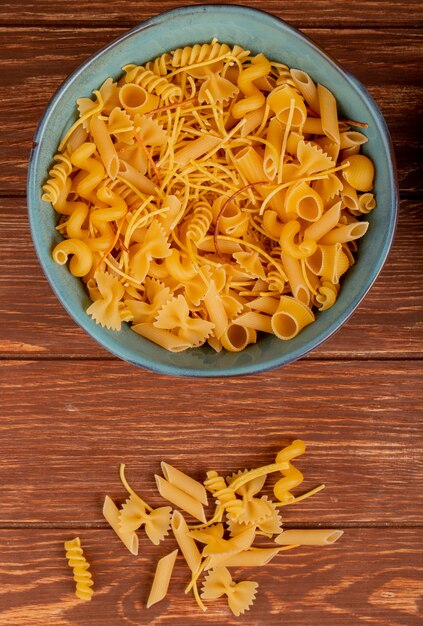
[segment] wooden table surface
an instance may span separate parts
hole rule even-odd
[[[35,127],[54,90],[83,60],[129,28],[158,13],[179,5],[177,1],[101,0],[59,2],[50,0],[1,0],[0,5],[1,44],[0,105],[0,204],[1,208],[0,283],[1,446],[0,451],[1,506],[0,511],[0,626],[82,626],[235,624],[300,626],[337,625],[418,626],[423,611],[422,504],[422,306],[423,195],[421,169],[422,34],[423,16],[416,2],[316,0],[286,2],[245,0],[244,4],[273,12],[313,38],[365,84],[379,104],[391,130],[397,158],[401,195],[401,211],[396,239],[386,266],[362,305],[340,332],[308,357],[283,369],[246,378],[192,380],[171,378],[135,368],[111,356],[79,329],[57,302],[39,266],[30,239],[25,200],[27,160]],[[325,548],[303,548],[282,554],[266,568],[244,571],[246,578],[259,582],[259,592],[253,608],[241,618],[233,618],[223,601],[211,602],[204,617],[183,589],[187,579],[182,557],[178,558],[169,596],[147,612],[145,604],[157,558],[171,550],[172,539],[156,548],[143,538],[138,560],[125,551],[100,514],[103,495],[123,497],[117,474],[119,462],[126,462],[132,481],[152,505],[160,505],[153,478],[163,458],[200,479],[212,467],[223,473],[270,462],[277,450],[295,438],[307,440],[309,452],[296,463],[306,476],[304,490],[325,481],[327,488],[310,500],[283,510],[286,527],[346,529],[338,544]],[[96,592],[90,604],[77,600],[64,556],[63,540],[80,535],[95,578]]]

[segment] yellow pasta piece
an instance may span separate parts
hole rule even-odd
[[[109,496],[106,496],[103,507],[103,515],[112,528],[130,552],[135,555],[138,555],[139,546],[137,534],[133,531],[122,531],[120,527],[119,510]]]
[[[119,159],[114,145],[109,133],[108,128],[103,120],[98,115],[92,115],[90,123],[90,131],[106,171],[108,175],[111,179],[115,179],[119,170]]]
[[[201,483],[195,480],[183,472],[171,465],[162,461],[161,466],[162,471],[166,480],[194,498],[207,507],[208,502],[206,489]]]
[[[343,171],[343,176],[348,183],[355,189],[359,191],[366,192],[370,191],[373,187],[374,169],[372,161],[364,155],[358,154],[348,157],[342,164],[350,164]]]
[[[269,74],[271,67],[270,63],[263,54],[259,54],[252,59],[251,65],[247,68],[241,71],[238,80],[238,87],[246,97],[235,104],[232,110],[232,114],[235,119],[239,119],[250,112],[260,108],[265,103],[265,97],[259,89],[255,86],[254,81]]]
[[[76,596],[82,600],[91,600],[93,593],[92,585],[93,586],[92,576],[89,570],[89,565],[84,556],[79,537],[72,540],[65,541],[64,545],[69,565],[73,570],[73,574],[76,585]]]
[[[82,277],[88,274],[92,266],[93,260],[92,251],[84,241],[77,239],[68,239],[62,241],[55,246],[52,255],[54,261],[63,266],[67,261],[70,254],[72,258],[69,265],[69,269],[74,276]]]
[[[300,128],[305,122],[307,115],[306,107],[303,98],[293,89],[288,85],[282,85],[277,87],[272,91],[270,92],[267,98],[267,102],[271,110],[275,112],[276,118],[282,123],[287,124],[291,106],[291,102],[293,102],[293,115],[291,125],[295,128]]]
[[[166,595],[178,552],[178,550],[174,550],[174,551],[160,559],[157,564],[153,582],[147,602],[147,608],[149,608],[153,605],[162,600]]]
[[[337,108],[335,97],[333,95],[327,88],[320,84],[317,87],[317,88],[322,125],[323,131],[329,138],[331,140],[338,144],[340,143],[340,136],[339,132]]]
[[[172,517],[171,524],[172,530],[176,540],[187,564],[192,573],[195,573],[199,568],[201,561],[201,556],[194,540],[190,534],[188,527],[181,513],[175,510]]]
[[[304,530],[285,530],[275,538],[275,543],[282,545],[327,545],[335,543],[342,535],[344,531],[329,529],[331,530],[318,529],[308,530],[302,529]]]
[[[254,601],[257,590],[258,584],[250,581],[245,581],[238,583],[234,583],[228,570],[224,567],[219,567],[212,570],[207,576],[202,588],[201,598],[207,600],[217,599],[223,595],[227,596],[228,605],[234,615],[239,616],[249,609]]]
[[[271,319],[271,322],[274,333],[281,339],[286,340],[293,338],[307,325],[314,321],[314,315],[309,307],[299,300],[288,296],[281,296],[280,303],[277,310]]]
[[[200,521],[205,523],[206,521],[204,510],[202,504],[193,497],[173,484],[159,476],[155,475],[157,487],[161,496],[191,515]]]
[[[159,100],[158,96],[148,93],[148,91],[139,85],[129,83],[122,86],[119,91],[119,99],[122,106],[131,116],[148,112],[152,110],[158,106]]]
[[[316,251],[305,261],[307,266],[311,272],[317,275],[328,279],[331,283],[335,284],[339,283],[339,279],[347,270],[349,266],[349,260],[340,243],[329,245],[318,245]]]

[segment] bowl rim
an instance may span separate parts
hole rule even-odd
[[[213,4],[206,4],[182,6],[162,12],[135,26],[92,54],[65,79],[53,94],[36,128],[29,157],[27,180],[27,205],[30,229],[35,250],[42,269],[54,293],[71,318],[91,337],[107,350],[119,358],[136,366],[162,374],[183,377],[208,378],[257,374],[275,369],[291,363],[303,357],[316,349],[333,336],[350,318],[369,291],[379,275],[385,263],[393,243],[397,227],[399,206],[399,194],[395,156],[391,137],[385,120],[377,104],[365,86],[330,54],[313,41],[310,37],[282,19],[266,11],[237,4]],[[141,353],[137,353],[137,360],[114,340],[112,348],[109,341],[91,331],[80,317],[68,304],[56,286],[56,282],[43,256],[45,252],[38,241],[36,234],[36,211],[32,201],[33,194],[36,190],[35,179],[40,143],[56,105],[70,84],[83,73],[85,69],[105,54],[126,40],[143,31],[159,25],[176,15],[184,14],[199,15],[210,10],[220,12],[224,15],[235,11],[244,13],[290,32],[295,38],[303,41],[319,56],[332,66],[355,91],[359,91],[374,115],[388,158],[389,189],[392,200],[392,209],[386,238],[380,255],[367,280],[350,303],[342,318],[337,318],[328,328],[323,330],[318,340],[311,340],[288,354],[283,352],[277,357],[263,364],[252,363],[245,365],[223,368],[215,367],[205,370],[181,367],[175,364],[163,364],[147,358]]]

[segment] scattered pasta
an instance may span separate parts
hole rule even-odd
[[[225,596],[230,610],[237,617],[249,609],[255,600],[258,584],[252,581],[233,582],[229,569],[235,567],[264,567],[281,552],[302,546],[321,546],[334,544],[342,535],[343,531],[331,529],[313,529],[307,530],[283,529],[279,508],[302,500],[324,489],[323,484],[297,497],[291,492],[303,482],[303,475],[293,464],[293,460],[305,452],[305,442],[296,440],[277,453],[272,463],[254,469],[238,471],[225,478],[213,470],[208,471],[203,484],[168,463],[162,462],[161,467],[165,478],[155,476],[160,495],[201,523],[188,523],[181,511],[167,506],[153,509],[133,490],[126,480],[124,464],[120,468],[121,481],[129,496],[119,509],[107,495],[103,511],[107,520],[120,539],[133,554],[138,555],[138,529],[143,525],[150,541],[156,545],[163,540],[171,529],[188,571],[187,592],[192,591],[196,602],[203,611],[208,610],[203,602]],[[166,596],[178,553],[177,548],[158,561],[146,608],[160,601]],[[273,501],[266,495],[258,496],[270,474],[283,474],[272,487],[275,497]],[[215,507],[207,518],[204,509],[200,519],[195,502],[202,507],[207,505],[207,490],[215,501]],[[272,541],[270,547],[260,543],[260,536]],[[197,588],[202,575],[203,579],[201,591]],[[172,487],[166,489],[158,479]]]
[[[231,47],[214,39],[210,44],[198,44],[166,53],[144,65],[128,64],[117,82],[108,77],[91,98],[77,100],[79,118],[63,137],[41,196],[61,215],[57,228],[64,239],[53,249],[53,259],[62,265],[69,261],[69,272],[85,281],[92,303],[86,311],[98,324],[117,332],[127,321],[135,332],[173,353],[208,343],[214,350],[239,351],[257,341],[258,333],[270,333],[289,341],[315,320],[316,311],[331,308],[338,297],[340,279],[354,262],[355,240],[364,235],[370,223],[358,220],[376,207],[373,190],[374,168],[371,160],[359,152],[368,137],[352,128],[354,122],[339,119],[336,98],[323,84],[316,85],[307,73],[250,53],[237,45]]]

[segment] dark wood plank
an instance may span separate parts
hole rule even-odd
[[[160,460],[167,460],[201,480],[210,468],[226,474],[243,469],[271,463],[279,449],[297,437],[306,440],[310,451],[297,462],[307,478],[299,493],[323,482],[328,486],[321,494],[283,510],[286,523],[418,523],[422,518],[423,493],[412,486],[419,484],[423,454],[421,365],[413,361],[378,361],[302,362],[260,375],[214,380],[176,379],[140,370],[121,362],[34,362],[0,361],[3,385],[0,432],[2,456],[0,471],[2,490],[1,523],[102,523],[101,504],[106,493],[119,499],[125,496],[117,475],[120,462],[128,463],[128,478],[152,506],[164,501],[158,496],[153,475],[160,470]],[[269,495],[274,479],[269,479]]]
[[[94,52],[125,31],[121,28],[96,29],[50,28],[6,28],[1,35],[0,43],[2,66],[0,85],[0,99],[2,110],[0,122],[0,193],[8,194],[24,193],[27,159],[36,125],[51,96],[68,74]],[[421,188],[421,162],[419,149],[421,142],[415,122],[423,91],[418,78],[422,60],[422,36],[420,31],[398,30],[305,29],[304,31],[336,58],[368,87],[384,113],[392,134],[398,163],[400,188],[412,192]],[[405,9],[391,14],[405,15]]]
[[[80,355],[106,357],[107,353],[76,325],[61,306],[52,292],[40,268],[31,244],[26,212],[23,199],[0,199],[0,222],[2,242],[0,249],[0,283],[2,294],[0,306],[0,325],[7,328],[0,340],[0,356],[6,356],[44,355],[72,357]],[[391,357],[409,357],[422,355],[423,330],[419,320],[419,313],[423,304],[422,288],[422,271],[423,221],[422,204],[418,202],[403,201],[397,234],[392,252],[381,275],[364,301],[348,323],[331,339],[312,354],[310,358]]]
[[[133,26],[162,12],[180,6],[176,0],[160,0],[152,3],[135,0],[109,0],[106,12],[102,0],[93,0],[89,3],[81,3],[77,0],[72,0],[59,4],[53,0],[19,0],[19,13],[13,0],[3,0],[0,24],[54,24],[67,22],[80,25],[113,23]],[[301,9],[294,3],[281,4],[278,0],[244,0],[243,5],[267,11],[297,26],[316,25],[340,26],[338,25],[365,27],[387,25],[403,25],[414,27],[423,24],[420,3],[416,0],[408,0],[401,3],[401,10],[394,9],[388,0],[379,0],[375,2],[360,0],[346,7],[342,0],[335,0],[329,3],[324,0],[309,1],[302,2]],[[228,2],[200,0],[185,0],[184,5],[213,4],[240,4],[234,0]]]
[[[182,556],[178,556],[167,597],[147,611],[146,604],[157,560],[176,546],[170,537],[157,548],[142,538],[142,556],[137,558],[124,551],[119,541],[109,530],[0,530],[1,560],[7,575],[0,600],[0,625],[63,626],[123,626],[137,624],[196,626],[200,623],[233,626],[237,624],[279,626],[282,618],[284,626],[313,626],[320,623],[326,626],[356,626],[363,623],[378,626],[418,626],[423,606],[423,579],[421,529],[349,529],[335,545],[322,548],[302,548],[282,553],[264,568],[240,568],[232,571],[235,580],[251,580],[259,583],[256,599],[250,610],[237,619],[231,614],[224,599],[207,602],[207,613],[203,615],[191,595],[184,595],[184,589],[190,578]],[[79,534],[90,563],[96,590],[90,602],[79,601],[74,594],[74,584],[64,556],[63,541]]]

